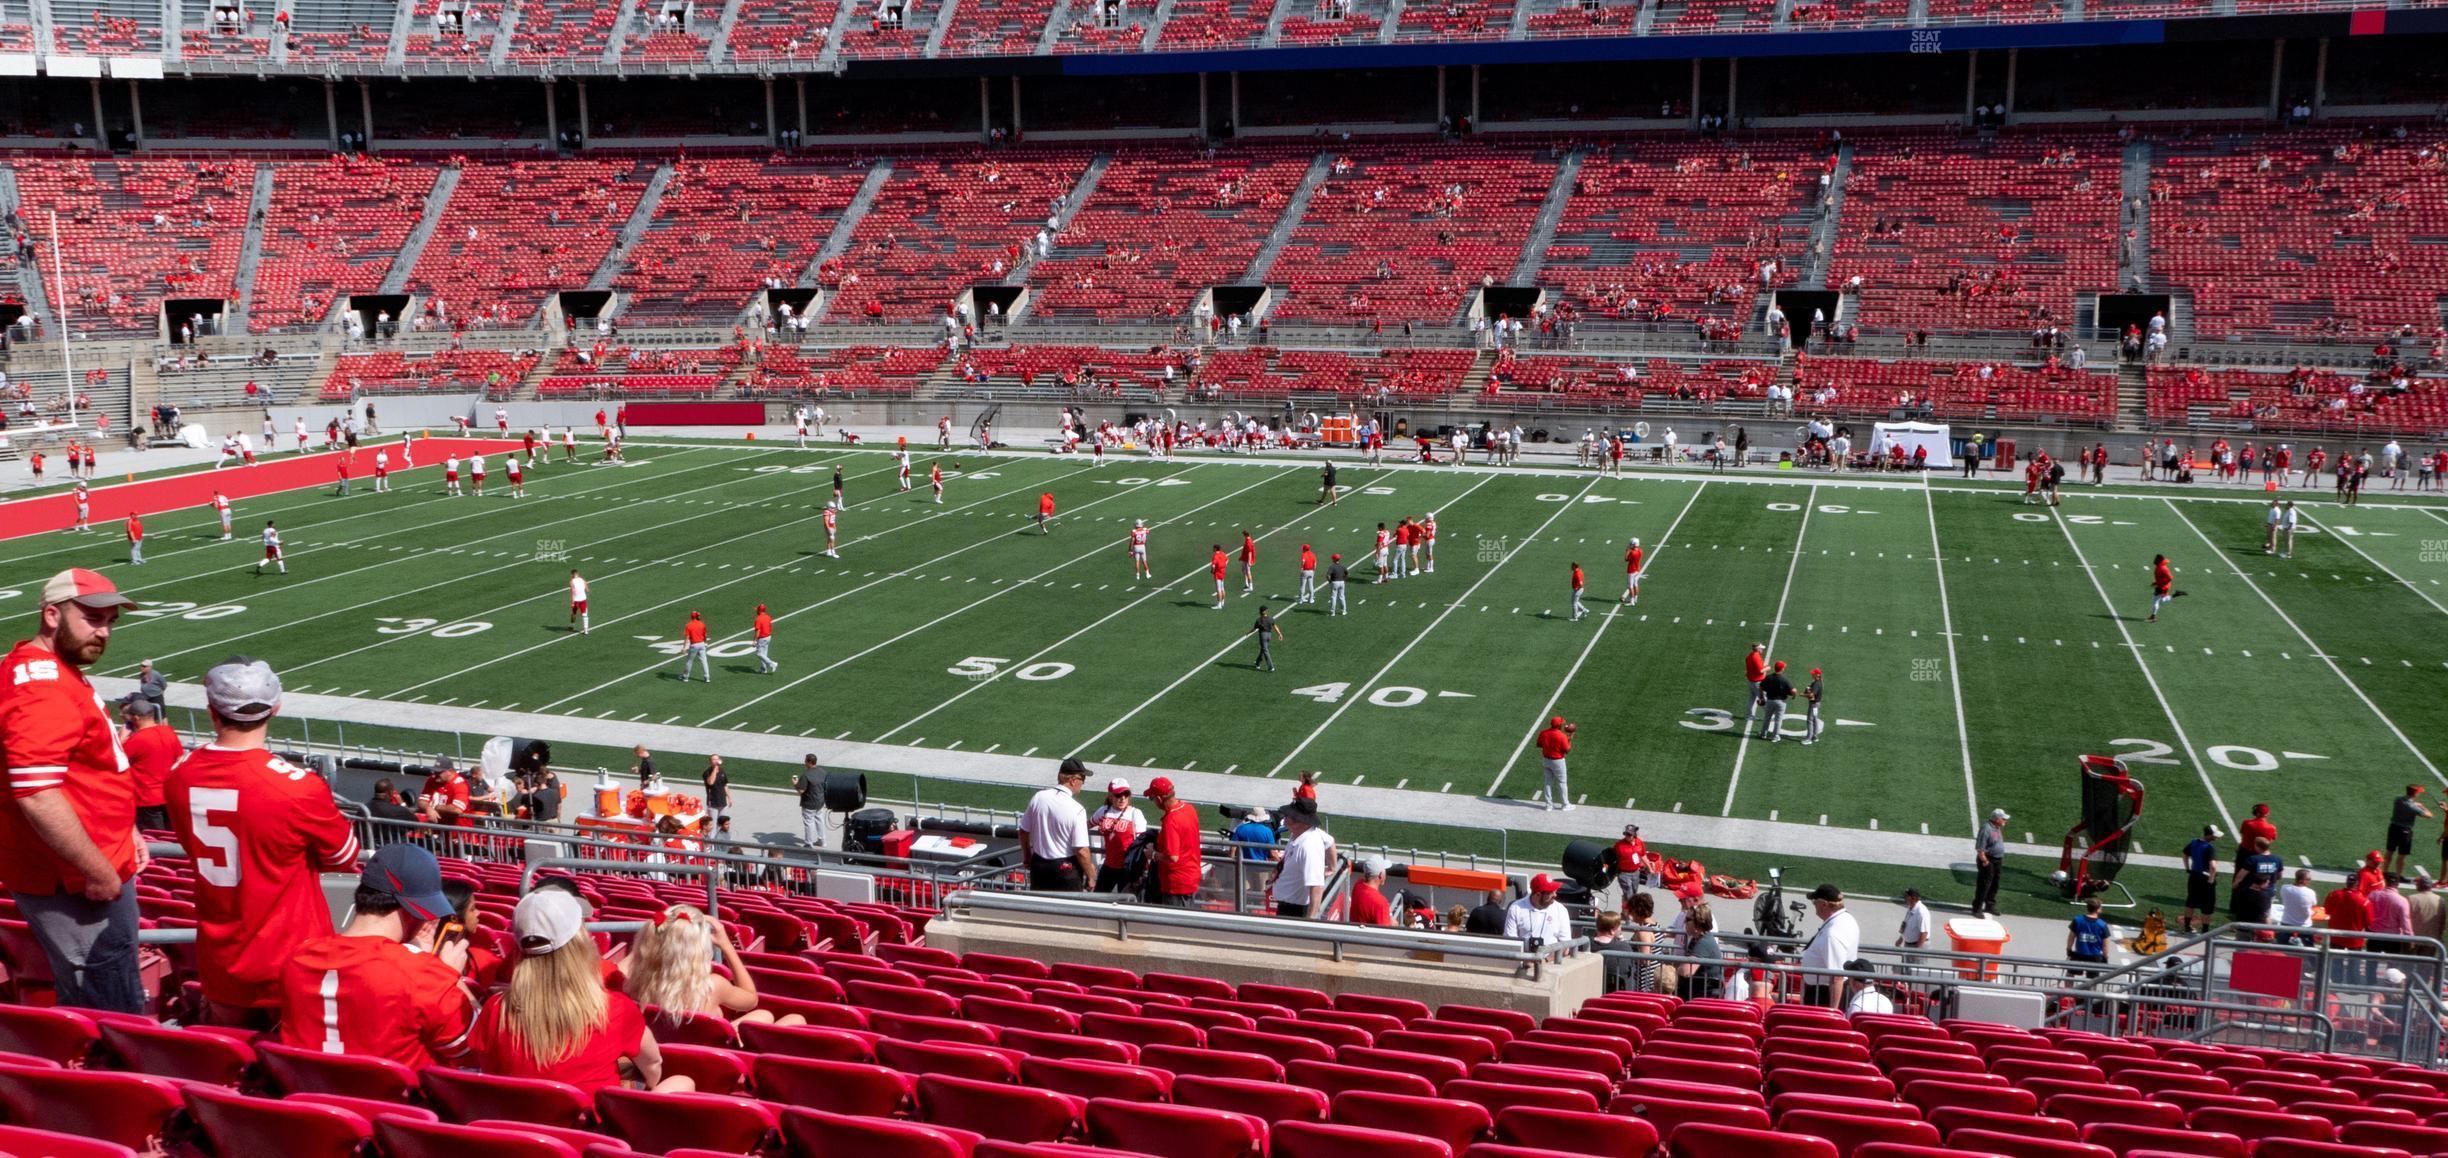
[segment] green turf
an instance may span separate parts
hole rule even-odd
[[[608,746],[635,721],[1289,778],[1312,767],[1329,781],[1480,799],[1481,828],[1435,829],[1438,847],[1488,854],[1554,838],[1497,834],[1539,785],[1531,733],[1551,710],[1580,721],[1573,790],[1589,803],[1791,822],[1791,848],[1711,851],[1733,868],[1804,861],[1817,826],[1961,837],[1990,806],[2014,812],[2013,836],[2051,845],[2073,819],[2076,755],[2124,754],[2151,788],[2141,849],[2166,856],[2205,821],[2228,827],[2256,799],[2275,805],[2287,856],[2332,866],[2376,843],[2389,796],[2448,764],[2447,523],[2433,497],[2342,510],[2318,502],[2292,561],[2260,554],[2258,494],[2243,488],[2078,490],[2055,512],[1988,484],[1879,489],[1834,476],[1720,479],[1347,467],[1342,504],[1318,508],[1314,467],[1204,458],[1165,463],[962,453],[944,505],[895,490],[882,452],[705,444],[637,445],[629,466],[549,466],[532,473],[528,497],[442,498],[433,468],[400,473],[393,494],[298,492],[240,503],[240,517],[281,519],[291,573],[256,577],[252,542],[220,543],[208,510],[157,515],[145,568],[116,567],[125,546],[102,534],[21,538],[0,568],[0,614],[63,564],[102,565],[153,605],[121,624],[103,671],[123,675],[148,656],[181,679],[234,650],[270,659],[295,691],[604,718]],[[1827,675],[1829,736],[1816,746],[1742,738],[1739,663],[1752,641]],[[1252,671],[1248,629],[1261,601],[1284,612],[1300,543],[1356,563],[1349,618],[1288,610],[1274,674]],[[1437,573],[1377,586],[1365,559],[1377,522],[1431,511],[1441,524]],[[1261,543],[1258,591],[1214,612],[1206,554],[1249,529]],[[715,683],[680,682],[673,644],[690,609],[704,611],[718,640]],[[840,561],[822,559],[821,506],[836,462],[851,476]],[[2156,623],[2142,623],[2151,554],[2170,554],[2186,594]],[[744,635],[754,604],[774,612],[781,674],[756,675]],[[593,634],[566,631],[565,574],[576,566],[593,584]],[[1134,518],[1150,522],[1157,582],[1133,582],[1122,543]],[[1646,544],[1651,568],[1638,606],[1619,606],[1624,539]],[[1063,516],[1041,536],[1026,517],[1040,492],[1056,493]],[[1586,569],[1590,617],[1572,622],[1566,573]],[[1420,842],[1421,830],[1391,828],[1388,843]]]

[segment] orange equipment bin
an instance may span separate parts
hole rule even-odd
[[[1945,927],[1953,953],[2001,956],[2004,948],[2011,940],[2011,933],[1999,921],[1983,918],[1958,917],[1947,920]],[[1962,961],[1957,963],[1959,975],[1966,980],[1979,981],[1995,980],[1999,968],[1996,962]]]
[[[1327,416],[1321,419],[1320,438],[1325,445],[1336,446],[1353,446],[1357,441],[1355,421],[1351,416],[1339,416]]]

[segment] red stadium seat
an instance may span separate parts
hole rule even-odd
[[[877,1035],[862,1030],[805,1026],[779,1026],[748,1021],[739,1027],[742,1046],[757,1053],[839,1061],[872,1062]]]
[[[2265,1140],[2254,1146],[2254,1158],[2411,1158],[2407,1151],[2393,1148],[2332,1142],[2318,1142],[2279,1137]]]
[[[1597,1114],[1512,1106],[1496,1116],[1496,1134],[1499,1142],[1601,1158],[1647,1158],[1656,1148],[1660,1139],[1654,1126],[1641,1119],[1608,1113]]]
[[[1679,1126],[1667,1138],[1667,1148],[1672,1158],[1838,1158],[1837,1148],[1826,1140],[1805,1135],[1696,1123]]]
[[[1756,1130],[1770,1129],[1771,1118],[1765,1108],[1717,1101],[1697,1101],[1620,1093],[1605,1108],[1608,1113],[1634,1117],[1649,1123],[1661,1137],[1669,1139],[1683,1125],[1697,1123]]]
[[[425,1101],[449,1122],[464,1123],[485,1119],[506,1119],[550,1126],[580,1127],[592,1120],[593,1101],[577,1087],[551,1080],[501,1077],[437,1066],[420,1071],[420,1088]]]
[[[1330,1120],[1341,1124],[1414,1133],[1441,1140],[1457,1152],[1492,1136],[1495,1120],[1487,1108],[1477,1103],[1447,1098],[1431,1098],[1354,1089],[1333,1096]]]
[[[45,1130],[13,1126],[0,1126],[0,1153],[35,1158],[138,1158],[137,1150],[115,1143]]]
[[[973,996],[963,998],[960,1003],[961,1016],[986,1024],[1007,1029],[1019,1029],[1062,1034],[1077,1034],[1079,1027],[1079,1016],[1067,1011],[1029,1002]]]
[[[850,1158],[867,1155],[889,1155],[893,1158],[970,1158],[981,1139],[974,1134],[938,1126],[874,1117],[837,1114],[801,1107],[789,1107],[779,1114],[779,1128],[788,1154],[810,1158]]]
[[[1443,1142],[1416,1134],[1347,1125],[1294,1121],[1281,1124],[1272,1137],[1273,1158],[1453,1158],[1453,1150]]]
[[[1080,1029],[1083,1034],[1106,1039],[1124,1041],[1145,1048],[1158,1045],[1168,1045],[1204,1048],[1208,1043],[1206,1030],[1180,1021],[1142,1016],[1101,1013],[1087,1013],[1080,1018]]]
[[[1289,1121],[1321,1122],[1327,1120],[1329,1103],[1325,1093],[1303,1086],[1271,1082],[1185,1074],[1175,1077],[1174,1104],[1230,1111],[1259,1119],[1273,1126]]]
[[[1345,1047],[1336,1051],[1335,1063],[1342,1065],[1412,1074],[1436,1083],[1468,1076],[1468,1067],[1458,1060],[1448,1057],[1374,1047]]]
[[[1088,1059],[1060,1058],[1032,1054],[1021,1062],[1021,1080],[1025,1085],[1085,1097],[1105,1097],[1136,1101],[1170,1102],[1176,1074],[1152,1067]]]
[[[0,1066],[0,1113],[8,1124],[96,1139],[143,1151],[151,1150],[183,1106],[182,1088],[169,1080],[148,1075],[50,1069],[21,1066]]]
[[[2165,1103],[2100,1097],[2078,1094],[2062,1094],[2046,1099],[2045,1110],[2049,1115],[2066,1119],[2086,1128],[2094,1124],[2107,1123],[2180,1130],[2186,1123],[2185,1111]]]
[[[2001,1155],[2005,1158],[2117,1158],[2115,1152],[2102,1145],[2022,1133],[1982,1129],[1967,1129],[1948,1133],[1946,1144],[1952,1149]]]
[[[942,1073],[990,1081],[1017,1082],[1019,1053],[989,1046],[944,1042],[911,1042],[886,1038],[877,1042],[876,1055],[878,1063],[908,1074]]]
[[[417,1122],[388,1119],[372,1123],[376,1144],[384,1158],[579,1158],[580,1148],[549,1134],[515,1128]]]
[[[2326,1142],[2335,1141],[2338,1127],[2325,1119],[2305,1114],[2211,1107],[2196,1111],[2187,1124],[2191,1129],[2233,1134],[2252,1145],[2268,1139],[2282,1137],[2296,1140]]]
[[[673,1044],[660,1046],[666,1074],[688,1076],[694,1084],[697,1093],[728,1094],[742,1091],[749,1083],[750,1065],[754,1055],[739,1050]]]
[[[103,1044],[124,1063],[123,1068],[176,1080],[200,1082],[211,1085],[236,1086],[255,1063],[255,1050],[245,1041],[221,1033],[139,1024],[112,1019],[98,1024]]]
[[[2028,1091],[2007,1087],[1993,1087],[1956,1082],[1915,1081],[1904,1084],[1902,1099],[1926,1111],[1949,1107],[1989,1110],[2004,1113],[2032,1114],[2038,1112],[2038,1099]]]
[[[0,1004],[0,1051],[39,1057],[66,1065],[82,1065],[101,1038],[96,1020],[79,1011],[61,1008]]]
[[[219,1155],[272,1154],[302,1158],[352,1158],[372,1137],[372,1125],[360,1115],[328,1106],[258,1097],[200,1085],[188,1089],[186,1109]]]
[[[2137,1150],[2193,1155],[2203,1158],[2245,1158],[2249,1150],[2242,1140],[2233,1135],[2206,1131],[2102,1122],[2085,1126],[2084,1142],[2105,1147],[2121,1157]]]
[[[1688,1101],[1723,1101],[1733,1104],[1763,1108],[1768,1104],[1766,1097],[1757,1090],[1702,1083],[1653,1078],[1633,1078],[1617,1084],[1618,1096],[1661,1098]]]
[[[1951,1146],[1956,1133],[1968,1131],[1982,1131],[2012,1134],[2037,1139],[2074,1143],[2080,1141],[2081,1126],[2067,1120],[2029,1113],[1996,1111],[1956,1107],[1942,1107],[1929,1111],[1927,1119],[1941,1130]]]
[[[1500,1057],[1507,1063],[1562,1069],[1582,1070],[1610,1080],[1624,1073],[1626,1060],[1630,1053],[1628,1046],[1620,1054],[1612,1050],[1517,1039],[1501,1048]]]
[[[1397,998],[1361,993],[1347,992],[1333,995],[1333,1007],[1338,1010],[1382,1014],[1394,1017],[1406,1023],[1426,1019],[1431,1016],[1431,1010],[1426,1004],[1413,999]]]
[[[1476,1102],[1495,1113],[1514,1106],[1526,1106],[1594,1112],[1601,1108],[1596,1096],[1584,1089],[1520,1087],[1506,1082],[1465,1079],[1446,1083],[1439,1091],[1439,1096]]]
[[[1015,1142],[1059,1142],[1077,1134],[1086,1108],[1086,1099],[1054,1091],[934,1074],[919,1077],[916,1082],[917,1118],[926,1123],[970,1131],[986,1137]]]
[[[417,1076],[409,1068],[381,1058],[328,1054],[266,1042],[255,1047],[263,1073],[276,1091],[284,1093],[318,1092],[383,1101],[406,1101],[417,1089]]]
[[[891,1068],[869,1063],[831,1061],[760,1054],[752,1065],[752,1078],[760,1096],[771,1101],[834,1113],[875,1117],[894,1117],[904,1112],[914,1095],[916,1078]]]
[[[1002,1046],[1033,1057],[1065,1058],[1135,1064],[1140,1060],[1140,1049],[1129,1043],[1082,1037],[1071,1033],[1051,1033],[1031,1030],[1004,1028],[1000,1032]]]
[[[1378,1070],[1317,1061],[1301,1060],[1286,1065],[1286,1081],[1319,1090],[1332,1097],[1348,1090],[1367,1090],[1416,1096],[1437,1096],[1440,1087],[1416,1074]]]
[[[1090,1144],[1143,1153],[1158,1158],[1257,1158],[1267,1153],[1268,1131],[1264,1122],[1249,1116],[1207,1108],[1128,1102],[1102,1098],[1090,1100],[1087,1117]]]
[[[1469,1066],[1496,1059],[1498,1052],[1497,1044],[1482,1037],[1406,1030],[1379,1034],[1374,1047],[1453,1058]]]
[[[1925,1122],[1814,1110],[1801,1110],[1780,1116],[1777,1128],[1783,1132],[1804,1134],[1826,1139],[1835,1145],[1840,1155],[1849,1158],[1860,1145],[1875,1142],[1934,1147],[1941,1143],[1939,1130]]]
[[[697,1093],[661,1093],[612,1087],[595,1092],[598,1116],[605,1126],[627,1140],[632,1148],[648,1155],[689,1147],[700,1147],[744,1155],[762,1149],[777,1126],[774,1107],[749,1099]]]
[[[1236,996],[1240,1001],[1270,1003],[1297,1011],[1304,1011],[1335,1008],[1334,999],[1317,989],[1259,983],[1243,983],[1236,988]]]
[[[389,1117],[423,1121],[440,1121],[437,1113],[428,1107],[408,1103],[371,1100],[331,1094],[306,1093],[288,1095],[281,1100],[289,1104],[312,1104],[344,1110],[372,1123]]]
[[[1474,1081],[1511,1084],[1533,1089],[1576,1090],[1587,1092],[1595,1103],[1601,1103],[1614,1092],[1614,1082],[1607,1077],[1586,1070],[1500,1063],[1482,1063],[1473,1068],[1469,1076]]]
[[[1220,1026],[1206,1031],[1206,1045],[1216,1049],[1261,1054],[1287,1064],[1297,1060],[1332,1061],[1341,1045],[1370,1045],[1373,1039],[1365,1032],[1338,1026],[1309,1026],[1314,1033],[1293,1034],[1258,1028]]]
[[[2412,1126],[2381,1122],[2360,1122],[2345,1125],[2339,1129],[2337,1141],[2350,1145],[2399,1149],[2418,1155],[2448,1153],[2448,1128],[2429,1126]]]
[[[1169,1071],[1176,1075],[1195,1075],[1263,1081],[1282,1081],[1286,1070],[1281,1061],[1259,1054],[1208,1048],[1162,1045],[1152,1045],[1141,1049],[1141,1061],[1148,1066]]]

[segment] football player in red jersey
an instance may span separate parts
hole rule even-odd
[[[1640,590],[1643,562],[1643,552],[1640,540],[1634,536],[1630,541],[1625,557],[1627,572],[1627,586],[1623,601],[1626,606],[1636,605]]]
[[[280,707],[281,684],[269,664],[239,656],[211,668],[203,680],[215,740],[188,754],[168,776],[165,795],[173,830],[196,869],[197,962],[208,1022],[265,1029],[278,1009],[281,967],[298,945],[333,932],[319,873],[353,870],[359,847],[349,821],[337,811],[329,785],[315,774],[276,757],[265,748],[269,721]]]
[[[42,588],[40,625],[35,637],[17,642],[0,665],[0,748],[4,748],[8,791],[0,808],[0,877],[53,967],[57,1004],[140,1014],[146,1006],[136,947],[138,914],[134,891],[126,885],[145,863],[144,846],[136,840],[134,779],[98,693],[83,674],[102,657],[120,609],[134,604],[100,573],[72,568],[54,575]]]
[[[1314,604],[1316,589],[1315,583],[1316,557],[1310,544],[1303,543],[1301,547],[1299,560],[1300,580],[1297,602],[1301,604]]]
[[[1254,538],[1250,532],[1245,529],[1243,542],[1240,548],[1239,555],[1244,594],[1254,593],[1254,572],[1257,549]]]
[[[1213,545],[1210,566],[1215,585],[1215,602],[1213,609],[1220,610],[1225,607],[1225,585],[1230,563],[1227,554],[1220,543]]]

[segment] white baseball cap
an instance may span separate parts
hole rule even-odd
[[[268,663],[245,656],[233,656],[209,669],[204,680],[207,703],[214,714],[235,723],[253,723],[267,719],[278,711],[282,694],[280,680]]]
[[[1131,786],[1125,778],[1113,778],[1109,783],[1106,790],[1109,793],[1116,793],[1129,794],[1132,790]]]
[[[523,952],[529,955],[544,955],[557,951],[583,932],[584,914],[582,903],[575,897],[559,889],[546,889],[530,893],[517,903],[512,918],[512,930]]]

